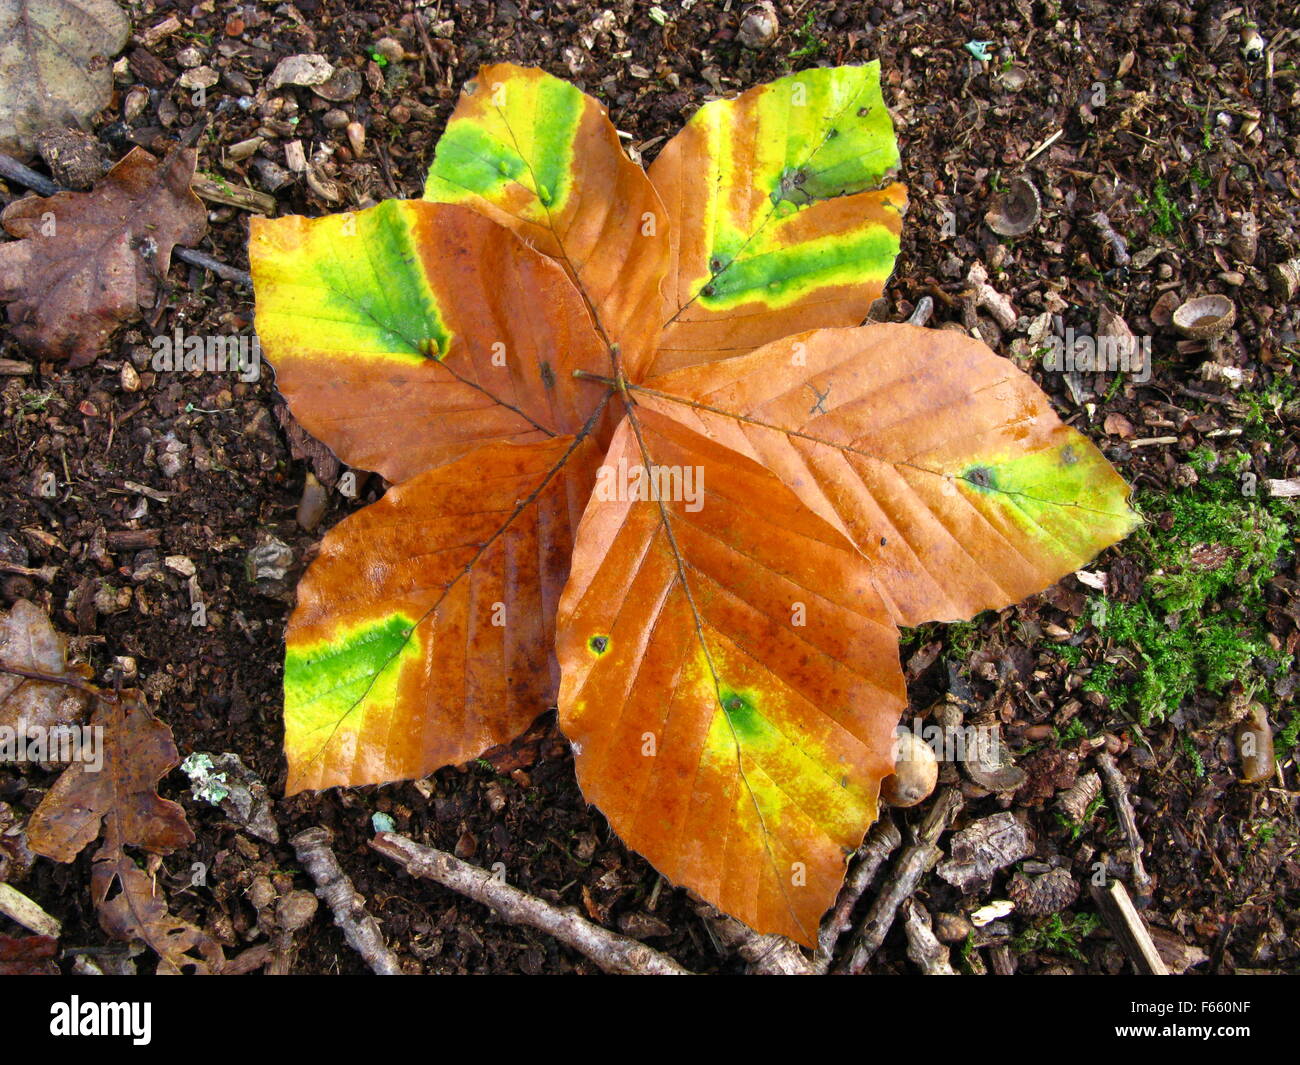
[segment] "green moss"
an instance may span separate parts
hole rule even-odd
[[[1154,187],[1152,196],[1148,197],[1138,194],[1135,198],[1140,208],[1152,218],[1151,228],[1154,233],[1165,236],[1173,236],[1177,231],[1184,218],[1183,212],[1172,197],[1170,188],[1164,180],[1160,178]]]
[[[1021,954],[1031,951],[1063,954],[1080,961],[1086,960],[1080,948],[1083,940],[1096,931],[1100,924],[1100,918],[1092,914],[1058,914],[1039,920],[1012,940],[1011,946],[1016,953]]]
[[[1263,686],[1264,676],[1258,662],[1283,664],[1284,656],[1270,647],[1262,621],[1265,585],[1275,573],[1275,561],[1289,542],[1288,531],[1294,509],[1288,501],[1242,496],[1239,477],[1245,458],[1221,459],[1203,448],[1190,456],[1194,467],[1216,471],[1191,490],[1142,500],[1149,512],[1160,509],[1166,513],[1140,530],[1134,541],[1150,572],[1142,599],[1133,604],[1109,603],[1101,629],[1103,637],[1129,652],[1131,668],[1116,670],[1096,665],[1083,687],[1108,693],[1115,707],[1131,707],[1142,723],[1162,720],[1175,711],[1186,696],[1199,689],[1220,695],[1237,682],[1252,693]]]

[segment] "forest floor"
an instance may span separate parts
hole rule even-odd
[[[1098,863],[1128,880],[1132,856],[1107,792],[1071,821],[1057,801],[1108,750],[1126,778],[1154,887],[1145,915],[1172,969],[1200,973],[1300,971],[1300,838],[1295,655],[1300,629],[1294,509],[1269,484],[1300,476],[1297,301],[1270,290],[1268,268],[1297,256],[1300,245],[1300,35],[1283,4],[815,2],[777,4],[779,34],[758,51],[737,43],[742,3],[421,3],[319,1],[252,5],[132,0],[133,33],[111,105],[91,129],[113,161],[131,147],[195,146],[201,174],[267,194],[276,214],[318,214],[419,194],[434,145],[464,83],[487,61],[538,65],[596,95],[646,164],[701,103],[809,66],[880,60],[912,202],[883,317],[902,321],[925,294],[937,301],[933,325],[961,321],[966,272],[977,259],[1022,317],[1008,332],[981,315],[975,326],[993,347],[1031,373],[1067,421],[1094,440],[1133,486],[1146,527],[1046,593],[967,623],[908,631],[903,649],[913,715],[927,718],[950,690],[966,698],[967,723],[996,724],[1023,777],[1013,791],[990,792],[953,764],[942,775],[967,796],[957,828],[1006,809],[1027,826],[1035,852],[966,896],[934,874],[918,890],[962,972],[990,969],[994,952],[1021,973],[1126,971],[1127,962],[1086,891]],[[281,714],[283,635],[296,584],[324,530],[383,493],[376,476],[352,500],[331,489],[322,521],[309,533],[295,519],[309,467],[332,489],[339,469],[290,423],[269,372],[253,383],[217,374],[153,373],[149,339],[158,334],[252,333],[252,293],[176,262],[156,307],[117,334],[109,354],[83,370],[48,364],[0,380],[0,545],[8,562],[58,568],[51,583],[6,576],[1,607],[25,597],[43,605],[99,676],[126,655],[181,752],[235,752],[277,797],[285,785]],[[593,972],[590,961],[443,888],[407,877],[367,847],[380,813],[400,832],[486,867],[504,861],[513,884],[639,938],[698,972],[740,971],[685,896],[624,846],[578,791],[569,747],[542,706],[528,743],[420,781],[275,799],[281,844],[262,841],[190,793],[183,773],[167,776],[161,793],[182,803],[197,838],[155,870],[168,906],[236,952],[264,936],[249,892],[265,879],[277,893],[313,886],[285,840],[308,826],[329,827],[338,857],[409,972]],[[63,922],[62,947],[144,971],[154,964],[102,932],[89,891],[89,853],[68,865],[15,859],[22,824],[55,778],[35,766],[0,766],[0,857],[16,886]],[[1042,327],[1094,334],[1105,308],[1152,342],[1152,375],[1052,373],[1038,358]],[[312,52],[359,74],[352,98],[329,102],[305,88],[263,86],[279,59]],[[1265,708],[1276,737],[1277,774],[1245,785],[1232,720],[1252,698]],[[1176,335],[1169,314],[1184,299],[1226,293],[1237,309],[1234,329],[1213,346]],[[1021,239],[996,237],[984,217],[1018,174],[1031,179],[1042,196],[1042,220]],[[365,968],[322,909],[298,950],[297,972],[357,972]],[[1024,897],[1050,868],[1067,870],[1078,894],[1053,913],[1034,903],[976,929],[968,914],[995,900]],[[245,269],[249,211],[211,202],[204,251]],[[323,199],[286,161],[285,144],[298,139],[310,158],[326,145],[341,201]],[[293,550],[284,578],[249,583],[245,557],[273,537]],[[915,972],[897,927],[872,962],[871,972]],[[208,610],[206,627],[192,627],[187,568],[170,557],[189,559]],[[178,79],[204,65],[221,76],[199,104]],[[334,109],[366,127],[366,149],[354,156]],[[1127,245],[1127,263],[1092,217],[1101,210]],[[127,529],[157,532],[144,546],[111,547]],[[257,155],[234,161],[230,147],[260,134]],[[32,485],[52,469],[61,491],[47,500]],[[920,821],[926,806],[892,814],[900,827]],[[6,334],[0,358],[28,357]],[[1242,46],[1254,24],[1266,52]],[[0,205],[27,193],[0,183]]]

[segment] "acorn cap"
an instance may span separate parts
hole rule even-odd
[[[1235,304],[1228,297],[1216,294],[1197,297],[1184,302],[1173,313],[1172,320],[1174,327],[1185,336],[1195,339],[1208,340],[1220,337],[1232,327],[1236,318]]]
[[[1041,212],[1041,200],[1035,185],[1022,175],[1011,178],[1007,187],[990,210],[985,214],[985,222],[994,233],[1006,237],[1020,237],[1031,231],[1038,223]]]

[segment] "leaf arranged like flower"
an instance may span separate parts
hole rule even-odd
[[[960,618],[1017,601],[1076,569],[1135,527],[1126,485],[1087,439],[1061,422],[1029,377],[974,339],[906,326],[857,326],[893,270],[907,193],[890,179],[899,157],[875,64],[806,71],[701,108],[646,174],[625,156],[601,104],[548,74],[504,64],[485,67],[466,89],[437,148],[422,201],[396,201],[333,218],[257,221],[249,241],[260,339],[297,418],[347,462],[380,472],[397,486],[330,532],[301,585],[286,639],[286,745],[292,790],[416,778],[512,739],[551,704],[574,748],[580,785],[624,840],[665,874],[758,929],[811,945],[852,853],[875,816],[880,781],[892,771],[892,732],[906,701],[896,626]]]

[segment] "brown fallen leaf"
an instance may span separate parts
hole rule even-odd
[[[86,679],[92,674],[88,666],[67,664],[66,640],[53,627],[44,611],[25,600],[17,600],[8,613],[0,612],[0,727],[15,729],[32,726],[43,728],[80,723],[87,711],[91,697]],[[41,676],[57,678],[65,682],[41,680]]]
[[[161,162],[143,149],[135,148],[88,193],[61,192],[49,197],[28,197],[10,204],[0,216],[0,224],[19,241],[0,245],[0,300],[9,301],[8,315],[12,335],[37,357],[68,360],[71,368],[90,364],[103,350],[118,325],[139,316],[139,308],[152,302],[176,244],[195,245],[207,231],[206,211],[189,187],[198,156],[193,149],[180,150]]]
[[[164,855],[194,840],[181,806],[157,795],[157,780],[180,763],[170,729],[151,714],[139,691],[129,690],[115,694],[103,693],[98,700],[90,725],[102,729],[102,764],[98,771],[81,761],[64,771],[34,812],[27,827],[31,850],[60,862],[69,862],[103,831],[102,842],[92,861],[91,891],[104,930],[116,938],[141,940],[159,956],[159,972],[216,972],[225,964],[220,946],[203,931],[171,915],[151,876],[146,875],[124,851],[129,846]]]
[[[110,101],[112,86],[112,65],[108,60],[125,46],[131,26],[128,17],[113,0],[67,0],[58,4],[40,0],[0,0],[0,148],[26,156],[33,147],[35,135],[45,128],[69,122],[81,125]]]

